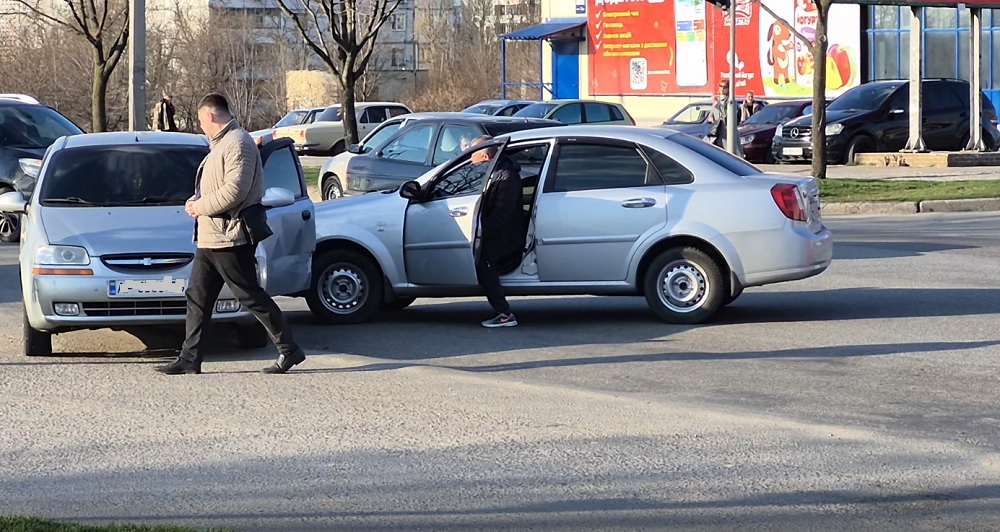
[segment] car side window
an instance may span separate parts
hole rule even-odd
[[[566,124],[578,124],[582,122],[582,105],[575,103],[563,106],[554,112],[551,116],[552,119]]]
[[[368,153],[380,146],[400,128],[401,124],[402,123],[396,122],[383,125],[374,131],[364,142],[362,149],[362,153]]]
[[[381,151],[381,156],[386,159],[424,164],[431,146],[434,125],[418,125],[403,133],[397,138],[386,145]]]
[[[385,107],[368,107],[362,116],[360,121],[363,123],[373,123],[375,124],[383,122],[386,118]]]
[[[609,105],[608,107],[611,114],[612,120],[617,121],[625,120],[624,116],[618,107],[613,105]]]
[[[605,122],[609,122],[612,120],[609,106],[601,103],[585,103],[586,121],[588,123]]]
[[[452,159],[467,148],[471,140],[481,135],[480,131],[474,128],[468,126],[452,125],[446,125],[442,127],[434,153],[433,164],[438,165]]]
[[[387,116],[390,118],[410,113],[410,111],[404,107],[400,106],[391,106],[387,108]]]
[[[922,99],[922,110],[926,113],[942,113],[951,111],[960,108],[960,101],[956,95],[948,89],[944,83],[934,82],[924,84],[926,92]]]
[[[688,184],[694,181],[693,173],[672,158],[658,151],[647,146],[643,146],[641,149],[652,164],[652,168],[658,175],[662,182],[668,185],[684,184]],[[654,181],[646,180],[650,183]]]
[[[432,191],[432,197],[436,199],[465,195],[478,194],[482,191],[487,171],[492,164],[488,161],[481,163],[471,163],[471,154],[468,161],[450,171],[434,184]]]
[[[649,166],[636,147],[620,145],[586,144],[564,144],[559,147],[553,178],[545,188],[545,192],[570,192],[575,191],[638,187],[660,183],[658,175]]]
[[[263,167],[264,189],[275,187],[283,188],[291,192],[298,198],[305,196],[299,177],[298,168],[291,147],[284,147],[276,150],[268,157]]]

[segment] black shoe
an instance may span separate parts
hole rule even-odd
[[[189,361],[178,356],[174,361],[168,364],[156,367],[155,370],[168,375],[191,374],[201,374],[201,361]]]
[[[263,369],[262,372],[269,374],[281,374],[285,373],[294,366],[303,362],[306,358],[304,353],[301,349],[297,349],[288,355],[283,354],[279,356],[277,360],[274,364]]]

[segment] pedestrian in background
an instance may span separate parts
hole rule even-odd
[[[761,107],[761,103],[755,100],[753,92],[748,90],[745,95],[743,101],[740,106],[740,123],[744,122],[754,114],[760,111]]]
[[[161,131],[178,131],[175,121],[175,109],[170,95],[165,95],[157,105],[156,120],[156,130]]]
[[[711,143],[724,149],[727,147],[727,137],[728,135],[727,126],[729,98],[729,86],[728,81],[722,80],[718,87],[718,92],[716,97],[713,101],[714,104],[709,115],[708,120],[712,125],[709,131],[708,136]]]

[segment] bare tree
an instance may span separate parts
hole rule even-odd
[[[379,31],[400,5],[401,0],[298,0],[302,5],[290,5],[291,0],[278,0],[279,6],[292,20],[306,45],[331,69],[340,88],[342,114],[347,144],[360,142],[355,111],[356,91],[358,80],[368,69]]]
[[[96,132],[108,131],[107,100],[107,89],[109,81],[119,63],[126,48],[128,39],[128,3],[124,0],[62,0],[68,13],[59,13],[43,8],[38,0],[13,0],[46,21],[63,27],[85,38],[91,48],[91,66],[92,70],[91,93],[92,130]]]

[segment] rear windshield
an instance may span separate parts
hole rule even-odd
[[[321,112],[315,119],[316,122],[325,122],[330,121],[332,122],[341,121],[341,117],[340,106],[336,105],[328,108]]]
[[[468,113],[491,115],[497,111],[501,107],[498,105],[483,104],[481,105],[474,105],[463,110],[463,112]]]
[[[491,136],[498,136],[518,131],[548,127],[561,126],[561,123],[557,123],[549,124],[545,123],[515,122],[508,123],[484,124],[483,126]]]
[[[535,103],[527,106],[516,112],[513,116],[535,118],[544,118],[544,116],[557,106],[555,104],[543,103]]]
[[[6,105],[0,107],[0,146],[11,148],[34,149],[45,149],[62,136],[82,134],[82,130],[70,121],[52,109],[41,105]]]
[[[164,205],[182,205],[193,195],[197,168],[208,152],[208,147],[165,145],[130,145],[126,146],[98,146],[67,149],[55,153],[48,163],[41,182],[40,201],[43,205],[78,206]]]
[[[669,136],[669,140],[681,145],[705,157],[718,165],[739,176],[754,175],[764,173],[759,169],[743,159],[735,156],[726,151],[693,136],[678,133]]]

